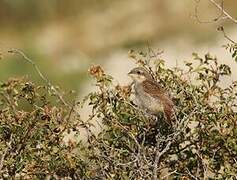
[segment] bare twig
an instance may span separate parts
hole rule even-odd
[[[157,171],[158,165],[160,161],[160,159],[164,154],[165,153],[169,150],[172,143],[172,141],[169,141],[164,149],[160,152],[159,149],[160,143],[157,137],[157,142],[156,149],[155,158],[153,170],[153,180],[156,180],[157,178]]]
[[[192,174],[191,173],[187,167],[186,170],[188,174],[191,178],[195,180],[199,180],[200,179],[196,177]]]
[[[27,62],[31,64],[40,77],[47,85],[50,89],[54,91],[54,92],[58,97],[64,105],[71,107],[71,105],[69,103],[65,101],[62,95],[52,84],[49,79],[46,78],[40,70],[39,68],[34,61],[29,58],[25,53],[20,50],[16,49],[12,49],[8,51],[10,53],[17,54],[23,57],[23,59],[27,61]]]
[[[195,8],[195,12],[194,16],[196,20],[200,23],[210,23],[220,21],[218,20],[228,19],[237,24],[237,19],[236,19],[229,14],[224,8],[224,1],[222,0],[220,4],[219,4],[214,0],[207,0],[211,3],[218,9],[220,10],[220,14],[218,16],[213,19],[208,21],[204,21],[199,18],[199,13],[198,11],[200,0],[195,0],[196,4]]]
[[[130,161],[126,163],[120,163],[120,162],[116,164],[122,166],[127,166],[132,164],[139,160],[137,156],[133,161]]]
[[[11,111],[15,114],[17,112],[14,102],[13,104],[9,96],[10,95],[3,94],[2,95],[5,99],[9,105],[9,107],[13,110]]]
[[[63,96],[60,92],[41,71],[40,69],[35,62],[31,59],[22,51],[18,49],[12,49],[8,51],[10,53],[20,55],[26,61],[32,65],[34,69],[40,77],[46,84],[50,90],[52,90],[59,99],[63,105],[70,108],[70,112],[69,113],[68,118],[70,118],[72,114],[72,112],[76,113],[79,117],[80,116],[79,112],[75,109],[76,104],[75,102],[72,104],[65,100]]]
[[[178,171],[176,170],[175,170],[171,172],[162,177],[161,176],[161,180],[165,179],[173,174],[174,174]]]
[[[237,42],[232,39],[227,35],[223,26],[221,26],[216,29],[221,32],[222,32],[225,38],[229,41],[234,44],[237,44]]]
[[[12,137],[11,135],[10,140],[7,144],[7,146],[4,152],[1,157],[0,162],[0,172],[1,172],[3,167],[5,158],[8,151],[11,145],[12,141]]]
[[[176,129],[175,133],[174,133],[170,135],[165,139],[163,141],[166,141],[167,143],[165,147],[161,152],[160,150],[159,152],[160,142],[163,140],[159,138],[159,135],[157,138],[156,151],[155,156],[155,160],[153,166],[153,180],[156,180],[157,178],[157,171],[160,160],[161,157],[168,151],[169,151],[171,145],[176,139],[180,133],[184,131],[187,126],[189,118],[193,116],[196,112],[197,108],[195,108],[192,112],[180,121],[179,125]]]
[[[209,2],[210,2],[214,5],[220,10],[223,11],[221,12],[225,15],[224,19],[226,17],[232,21],[233,22],[237,24],[237,19],[233,18],[228,12],[224,10],[223,5],[223,0],[221,1],[221,5],[220,5],[214,0],[209,0]],[[223,14],[222,17],[223,19]]]
[[[223,11],[221,11],[221,14],[220,14],[216,17],[211,20],[206,20],[208,21],[201,20],[199,16],[199,12],[198,12],[200,0],[195,0],[196,4],[195,7],[195,11],[194,18],[200,23],[212,23],[214,21],[218,21],[223,15]],[[223,8],[223,4],[222,2],[222,6]]]

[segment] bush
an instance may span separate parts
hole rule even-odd
[[[166,67],[163,60],[156,53],[136,53],[131,50],[130,55],[139,65],[146,68],[160,84],[172,94],[176,107],[176,118],[177,122],[172,128],[164,123],[164,117],[162,113],[157,119],[148,115],[131,102],[131,86],[114,85],[112,77],[106,74],[100,66],[92,66],[88,72],[95,78],[98,90],[89,94],[81,103],[92,107],[90,118],[86,121],[82,121],[76,109],[78,104],[70,105],[53,89],[48,86],[38,86],[24,79],[13,79],[1,84],[0,91],[0,119],[1,150],[0,169],[2,178],[17,177],[46,179],[45,178],[98,179],[160,179],[168,177],[175,179],[209,178],[227,179],[234,178],[237,173],[237,135],[236,124],[237,116],[236,109],[237,81],[223,89],[220,84],[224,76],[229,76],[231,72],[230,67],[224,64],[219,65],[217,59],[208,54],[203,57],[193,54],[193,61],[187,63],[184,69],[177,68],[170,69]],[[67,145],[64,141],[65,134],[72,131],[79,136],[82,128],[87,130],[88,134],[87,143],[70,141]],[[102,121],[103,130],[96,136],[91,130],[93,126],[92,120],[98,118]]]

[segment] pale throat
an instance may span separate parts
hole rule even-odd
[[[135,83],[140,83],[144,82],[147,78],[144,76],[143,75],[131,74],[130,76],[133,80]]]

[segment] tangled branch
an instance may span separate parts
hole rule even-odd
[[[220,10],[220,14],[215,18],[212,20],[208,21],[204,21],[200,19],[199,14],[199,10],[198,12],[199,6],[199,4],[201,0],[195,0],[196,3],[195,8],[195,12],[194,16],[196,20],[200,23],[208,23],[217,22],[217,21],[229,19],[230,20],[234,23],[237,24],[237,19],[236,19],[227,12],[224,8],[224,2],[225,1],[221,0],[221,3],[219,4],[214,0],[207,0],[212,4],[216,7],[216,8]]]

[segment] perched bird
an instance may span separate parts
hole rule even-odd
[[[167,92],[156,82],[148,71],[144,68],[140,67],[133,68],[128,74],[133,80],[135,93],[135,97],[139,107],[140,107],[145,110],[150,114],[154,115],[158,115],[159,112],[164,112],[165,118],[166,116],[167,123],[171,124],[173,113],[174,115],[174,104],[172,100],[169,96]]]

